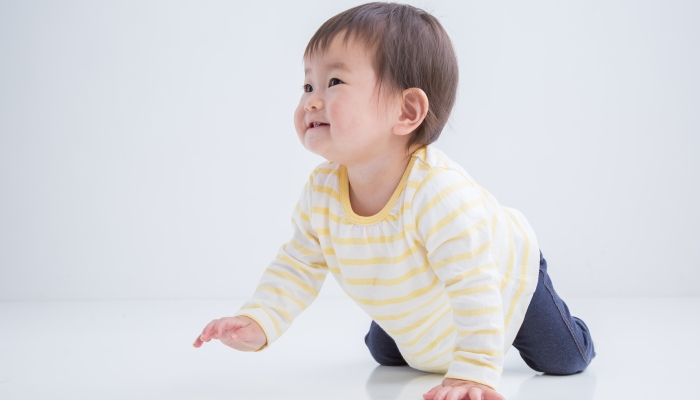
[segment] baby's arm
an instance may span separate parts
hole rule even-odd
[[[200,347],[203,341],[218,339],[230,347],[244,351],[261,351],[276,341],[289,327],[293,321],[317,296],[326,277],[328,270],[318,236],[311,225],[311,205],[310,201],[313,182],[313,175],[302,191],[292,217],[293,234],[290,241],[279,248],[278,255],[266,268],[251,299],[245,302],[233,316],[213,321],[206,326],[193,346]]]
[[[252,319],[244,316],[237,316],[233,317],[225,317],[220,319],[216,319],[207,324],[203,330],[201,335],[198,336],[193,345],[195,348],[199,348],[204,342],[208,342],[212,339],[219,339],[223,344],[240,351],[255,351],[262,348],[267,342],[266,336],[259,324]]]
[[[500,378],[503,361],[504,337],[504,321],[500,288],[500,277],[492,250],[492,228],[495,224],[494,213],[487,209],[480,189],[456,171],[434,168],[413,196],[411,211],[418,236],[425,245],[428,259],[433,270],[443,283],[452,308],[456,335],[452,356],[443,386],[455,386],[450,381],[463,381],[468,386],[478,384],[483,385],[482,392],[489,393],[496,387]],[[452,389],[443,387],[433,391],[425,398],[442,400],[444,392]],[[459,391],[472,390],[463,386]]]

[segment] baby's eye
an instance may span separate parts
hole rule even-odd
[[[304,92],[312,92],[313,90],[312,86],[309,84],[304,84],[303,87]]]
[[[342,82],[340,79],[336,78],[331,78],[329,82],[329,87],[332,86],[333,86],[333,82],[337,82],[336,81],[339,83],[343,83]]]

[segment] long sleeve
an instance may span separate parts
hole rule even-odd
[[[504,342],[504,321],[500,291],[500,276],[493,250],[492,229],[496,216],[493,211],[489,211],[479,187],[466,177],[454,170],[436,167],[431,169],[418,186],[411,201],[411,214],[419,239],[424,243],[430,265],[444,285],[452,308],[455,327],[457,331],[452,359],[446,377],[473,381],[493,387],[497,386],[502,370]]]
[[[267,345],[257,351],[262,350],[278,339],[290,326],[295,318],[312,303],[317,296],[328,272],[328,268],[317,235],[311,225],[310,218],[312,187],[313,177],[304,187],[292,216],[293,235],[290,241],[280,247],[277,256],[266,268],[253,296],[235,315],[246,316],[256,321],[263,329],[267,337]]]

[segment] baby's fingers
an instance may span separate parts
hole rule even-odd
[[[491,389],[487,389],[484,393],[483,396],[484,400],[505,400],[505,398],[501,395],[495,391]]]
[[[214,333],[213,336],[215,339],[219,339],[223,337],[224,333],[230,330],[235,331],[244,326],[240,318],[232,317],[228,318],[220,318],[213,329]]]
[[[251,342],[256,339],[256,335],[251,326],[250,325],[243,328],[239,329],[235,331],[229,331],[230,337],[234,340],[239,340],[245,342]]]
[[[483,392],[481,388],[474,386],[472,386],[468,391],[468,395],[470,400],[482,400],[482,396]]]
[[[467,396],[468,392],[467,388],[463,386],[458,386],[460,387],[454,387],[447,395],[445,399],[446,400],[465,400],[469,399]]]
[[[203,342],[207,342],[211,340],[214,327],[219,320],[215,319],[210,322],[210,323],[206,325],[202,332],[202,333],[199,337],[199,339]]]
[[[424,394],[423,393],[423,398],[426,400],[432,400],[435,396],[438,390],[442,388],[444,386],[440,385],[434,386],[431,390]]]

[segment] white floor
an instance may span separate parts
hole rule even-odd
[[[381,367],[373,361],[362,341],[370,321],[351,301],[344,299],[319,298],[294,324],[280,340],[261,353],[241,353],[212,341],[198,350],[191,343],[211,319],[232,314],[242,301],[86,301],[0,302],[0,399],[324,399],[422,399],[422,394],[441,381],[441,375],[424,373],[405,367]],[[567,377],[542,376],[527,368],[514,348],[508,353],[500,390],[507,399],[562,399],[566,400],[700,398],[697,387],[700,376],[700,298],[588,299],[566,299],[573,313],[586,321],[592,332],[598,355],[585,373]]]

